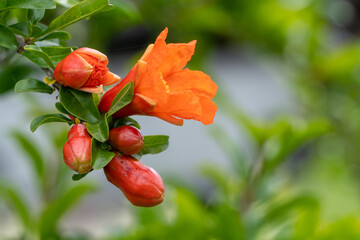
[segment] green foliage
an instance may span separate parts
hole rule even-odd
[[[104,116],[102,116],[98,123],[86,123],[86,127],[88,131],[94,138],[100,142],[105,142],[109,137],[109,129],[108,122],[105,114]]]
[[[102,148],[102,144],[94,138],[93,137],[91,144],[91,165],[93,168],[93,169],[97,170],[101,169],[107,165],[115,155],[115,153],[114,153]]]
[[[74,122],[70,119],[60,114],[47,114],[35,118],[31,123],[30,126],[30,130],[33,132],[40,126],[46,123],[53,122],[62,122],[67,123],[70,125]]]
[[[112,102],[109,110],[107,113],[108,117],[112,115],[131,102],[132,98],[133,98],[134,88],[134,83],[131,81],[125,85],[118,93],[115,97]]]
[[[143,155],[150,154],[156,154],[164,151],[168,148],[169,142],[169,136],[163,135],[155,135],[151,136],[144,136],[144,146],[141,152]]]
[[[0,179],[0,190],[1,202],[5,201],[18,219],[23,231],[18,234],[26,239],[32,238],[45,239],[62,239],[62,232],[57,228],[61,219],[81,198],[95,190],[94,186],[85,182],[79,185],[69,187],[65,185],[65,190],[63,185],[69,177],[61,173],[63,163],[59,161],[62,157],[60,152],[64,142],[64,136],[61,131],[59,135],[53,132],[50,136],[49,146],[56,157],[56,162],[49,163],[50,157],[45,154],[35,143],[35,141],[24,134],[17,131],[13,131],[12,136],[16,141],[28,160],[33,172],[33,176],[36,181],[38,189],[37,201],[43,208],[39,208],[33,206],[19,189],[13,185],[6,179]],[[57,138],[61,138],[61,144],[55,144],[59,139]]]
[[[10,1],[4,1],[5,3],[5,5],[1,6],[0,10],[4,11],[12,8],[34,9],[51,9],[56,7],[56,6],[53,0],[12,0]]]
[[[113,129],[114,128],[116,128],[121,126],[128,125],[138,128],[140,131],[141,127],[138,122],[133,119],[129,117],[125,117],[125,118],[116,119],[114,123]]]
[[[54,91],[54,89],[48,85],[41,81],[36,79],[26,79],[18,81],[14,88],[14,91],[19,93],[26,92],[32,92],[47,93],[52,94]]]
[[[38,38],[42,36],[44,36],[54,31],[59,30],[65,27],[92,15],[95,14],[100,11],[108,10],[111,8],[109,4],[108,0],[86,0],[75,5],[68,10],[60,16],[52,21],[44,32],[36,36]]]
[[[91,93],[85,92],[71,88],[67,87],[61,86],[59,93],[61,105],[70,113],[74,116],[87,122],[93,123],[97,123],[101,117],[96,105],[95,104]]]
[[[0,46],[3,47],[11,49],[16,49],[17,47],[17,42],[16,38],[14,34],[10,28],[4,25],[0,24],[0,33],[2,37],[1,36],[0,42]]]

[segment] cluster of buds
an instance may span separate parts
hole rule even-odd
[[[142,163],[130,155],[136,154],[140,152],[144,145],[144,139],[140,131],[136,128],[132,126],[121,126],[110,130],[109,141],[113,151],[116,153],[112,160],[104,168],[105,175],[109,182],[110,182],[120,189],[131,203],[136,206],[149,207],[157,205],[163,201],[165,189],[162,179],[156,171]],[[64,144],[63,153],[64,161],[68,167],[80,174],[86,174],[92,170],[91,163],[91,136],[88,132],[84,124],[76,124],[69,130],[67,142]]]
[[[149,207],[163,202],[165,189],[162,179],[156,171],[139,161],[140,156],[147,154],[157,154],[166,149],[168,145],[168,136],[160,135],[143,137],[137,122],[128,116],[137,115],[143,115],[156,117],[175,125],[182,125],[184,119],[191,119],[199,121],[206,125],[211,124],[215,115],[217,107],[211,99],[216,95],[217,85],[205,73],[184,68],[194,53],[196,41],[185,43],[167,44],[165,40],[167,36],[167,28],[158,37],[154,44],[150,44],[143,55],[121,82],[119,77],[107,69],[108,59],[105,55],[96,50],[88,48],[81,48],[73,51],[56,65],[52,81],[44,81],[50,84],[57,82],[53,89],[43,83],[34,82],[23,84],[22,87],[35,85],[38,92],[53,92],[55,88],[59,90],[59,101],[55,106],[61,114],[47,114],[34,119],[31,125],[31,130],[35,131],[38,126],[47,122],[66,122],[73,125],[69,131],[67,141],[63,148],[63,155],[65,163],[68,167],[78,173],[72,178],[77,181],[93,170],[103,169],[107,180],[119,188],[133,205]],[[111,85],[120,82],[100,97],[103,92],[103,86]]]

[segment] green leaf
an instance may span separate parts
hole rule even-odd
[[[101,142],[98,141],[94,138],[92,138],[91,153],[91,164],[93,168],[93,169],[97,170],[102,168],[106,166],[112,159],[115,155],[115,153],[102,149],[101,144],[102,146]]]
[[[4,199],[8,201],[10,205],[14,208],[24,227],[27,229],[29,225],[30,221],[30,213],[29,211],[30,207],[26,205],[28,204],[28,200],[21,193],[18,189],[10,185],[7,181],[1,179],[0,184],[0,193],[1,199]]]
[[[85,177],[88,173],[84,173],[86,174],[73,174],[72,179],[73,181],[77,181]]]
[[[29,9],[28,14],[28,19],[31,25],[36,25],[43,17],[45,13],[45,9]]]
[[[25,37],[29,35],[29,33],[28,24],[25,22],[19,22],[21,23],[17,23],[9,26],[10,29],[16,34],[21,35]]]
[[[65,114],[70,115],[70,114],[63,106],[60,102],[56,102],[55,104],[55,108],[61,113]]]
[[[43,124],[51,122],[65,122],[69,124],[70,125],[73,121],[70,119],[60,114],[47,114],[35,118],[31,123],[30,126],[30,130],[33,132],[40,126]]]
[[[48,55],[44,52],[42,50],[40,47],[33,45],[27,45],[24,47],[25,51],[23,54],[26,57],[33,62],[41,67],[45,68],[50,67],[53,69],[55,68],[55,67]]]
[[[0,24],[0,46],[5,48],[12,49],[17,49],[17,41],[15,35],[10,28],[4,25]]]
[[[111,5],[109,4],[108,0],[87,0],[77,4],[52,21],[49,25],[47,29],[40,35],[43,36],[56,30],[59,30],[80,20],[91,16],[95,14],[100,11],[108,10],[109,9]]]
[[[45,39],[47,40],[51,39],[54,39],[67,40],[71,39],[71,35],[68,32],[64,31],[57,31],[53,32],[49,34],[41,40]]]
[[[16,8],[31,9],[52,9],[56,8],[56,6],[53,0],[8,0],[7,2],[6,9]]]
[[[59,94],[61,103],[68,112],[72,115],[87,122],[93,123],[97,123],[100,119],[100,114],[95,104],[91,93],[81,91],[67,87],[61,86]]]
[[[46,93],[50,94],[54,92],[54,89],[48,85],[41,81],[36,79],[25,79],[18,82],[17,82],[14,89],[16,93],[31,92]]]
[[[107,114],[108,114],[109,117],[125,106],[131,102],[133,97],[134,89],[134,83],[131,81],[124,86],[115,97],[113,101]]]
[[[87,184],[77,184],[68,190],[59,197],[49,204],[43,213],[39,224],[40,226],[40,239],[58,239],[58,236],[53,235],[57,233],[57,229],[60,218],[68,211],[83,197],[87,194],[95,190],[94,186]]]
[[[163,135],[154,135],[150,136],[144,136],[144,146],[141,152],[143,155],[150,154],[156,154],[166,150],[168,148],[169,142],[169,136]]]
[[[21,147],[24,153],[27,154],[29,160],[31,160],[31,164],[30,165],[32,166],[35,173],[34,175],[37,176],[39,181],[41,181],[41,179],[44,174],[44,165],[45,161],[44,159],[38,150],[37,146],[34,145],[33,140],[29,138],[21,132],[15,131],[16,132],[12,132],[12,135],[17,142]]]
[[[105,142],[109,137],[109,128],[107,120],[105,116],[103,117],[102,117],[98,123],[86,123],[86,127],[89,133],[97,140],[101,142]]]
[[[115,123],[114,124],[114,128],[116,128],[122,126],[128,125],[133,126],[139,129],[140,131],[141,127],[137,121],[129,117],[125,117],[125,118],[116,119]]]
[[[1,94],[7,91],[13,91],[15,85],[18,81],[27,77],[34,72],[35,72],[34,68],[31,67],[22,63],[21,64],[14,62],[10,64],[2,63],[0,65],[2,65],[0,68],[0,80],[1,78],[0,85],[0,94]]]
[[[57,47],[41,47],[41,50],[48,55],[52,62],[56,65],[64,58],[70,54],[73,50],[73,48],[71,47],[61,47],[55,46]]]

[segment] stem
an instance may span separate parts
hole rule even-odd
[[[264,164],[263,148],[261,145],[259,148],[258,155],[253,161],[249,172],[248,179],[246,183],[244,192],[240,204],[240,208],[243,212],[247,211],[255,199],[255,195],[257,191],[257,189],[263,174]]]

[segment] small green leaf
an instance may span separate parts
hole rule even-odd
[[[150,154],[156,154],[166,150],[167,149],[169,144],[168,139],[169,141],[169,136],[163,135],[154,135],[150,136],[144,136],[144,146],[141,152],[143,155]]]
[[[67,87],[61,86],[59,94],[61,103],[66,110],[72,115],[87,122],[93,123],[97,123],[100,119],[100,114],[95,104],[91,93],[81,91]]]
[[[63,106],[60,102],[56,102],[55,104],[55,108],[61,113],[65,114],[70,115],[70,114]]]
[[[12,49],[17,49],[17,41],[15,35],[10,28],[4,25],[0,24],[0,46],[5,48]]]
[[[94,138],[92,138],[91,151],[91,164],[93,168],[93,169],[97,170],[102,168],[106,166],[112,159],[115,155],[115,153],[105,150],[101,148],[102,143],[98,141]]]
[[[84,173],[86,174],[73,174],[72,179],[73,181],[77,181],[85,177],[88,173]]]
[[[86,127],[89,133],[97,140],[101,142],[105,142],[109,137],[109,128],[106,117],[102,117],[98,123],[86,123]]]
[[[7,2],[6,9],[16,8],[31,9],[52,9],[56,8],[56,6],[53,0],[8,0]]]
[[[116,119],[115,123],[114,124],[114,128],[116,128],[122,126],[128,125],[133,126],[139,129],[140,131],[141,127],[137,121],[129,117],[125,117],[125,118]]]
[[[71,35],[68,32],[64,31],[57,31],[53,32],[49,34],[41,40],[45,39],[47,40],[51,39],[54,39],[67,40],[71,39]]]
[[[79,3],[69,9],[51,22],[46,30],[39,36],[38,37],[44,36],[49,33],[53,32],[53,31],[61,29],[78,21],[85,18],[90,17],[90,16],[95,14],[100,11],[108,10],[111,6],[108,1],[109,0],[87,0]]]
[[[109,117],[125,106],[131,102],[133,97],[134,89],[134,83],[131,81],[124,86],[115,97],[113,101],[107,114],[108,114]]]
[[[30,126],[30,130],[33,132],[40,126],[43,124],[51,122],[65,122],[69,124],[71,124],[73,121],[70,119],[60,114],[47,114],[35,118],[31,123]]]
[[[48,85],[41,81],[36,79],[25,79],[18,82],[17,82],[14,89],[16,93],[31,92],[45,93],[52,94],[54,91],[54,89]]]
[[[28,19],[31,25],[36,25],[43,17],[45,13],[45,9],[29,9],[28,14]]]
[[[53,70],[55,67],[50,58],[45,52],[43,52],[41,48],[37,46],[33,45],[27,45],[24,47],[25,51],[23,54],[26,57],[33,62],[41,67],[51,67]],[[42,59],[43,61],[39,60]],[[44,63],[45,61],[45,65]]]

